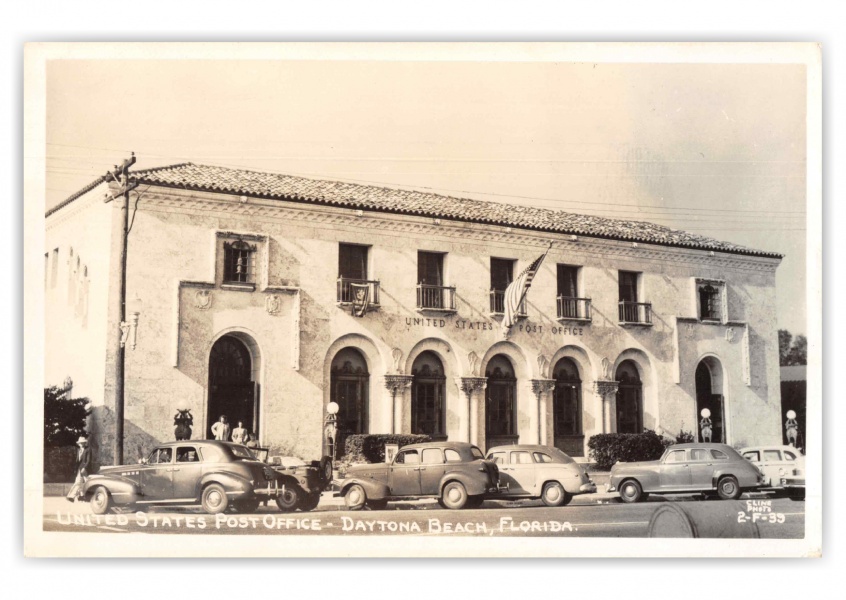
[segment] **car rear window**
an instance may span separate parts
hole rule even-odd
[[[547,454],[540,452],[535,452],[533,455],[536,463],[550,463],[554,460]]]
[[[756,462],[760,460],[759,453],[758,451],[750,451],[743,454],[743,457],[751,461]]]
[[[443,456],[439,448],[427,448],[422,450],[422,464],[442,464],[444,461]]]
[[[728,455],[720,450],[712,449],[711,451],[711,455],[712,455],[714,459],[721,460],[728,460]]]
[[[236,445],[234,444],[229,446],[232,453],[236,458],[256,459],[249,449],[241,445]]]
[[[225,455],[219,447],[210,445],[202,447],[200,451],[202,460],[208,462],[223,462]]]
[[[763,454],[765,461],[781,461],[781,455],[779,451],[775,450],[764,450]]]
[[[796,460],[796,455],[793,453],[789,451],[784,451],[784,455],[787,460]]]
[[[472,446],[471,449],[471,454],[474,459],[483,459],[484,455],[478,447]]]
[[[460,462],[461,458],[460,453],[453,449],[448,448],[444,450],[444,454],[447,462]]]

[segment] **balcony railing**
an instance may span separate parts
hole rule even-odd
[[[591,321],[591,298],[585,298],[569,297],[563,296],[557,296],[557,313],[558,319],[565,320],[572,320]]]
[[[418,284],[417,289],[417,309],[424,309],[446,311],[455,311],[455,287],[448,287],[425,284]]]
[[[369,303],[372,305],[380,305],[379,298],[380,285],[378,280],[349,279],[349,278],[340,277],[337,281],[337,302],[340,304],[351,304],[354,300],[354,287],[350,284],[368,285],[369,289]]]
[[[505,290],[490,290],[490,312],[493,314],[504,314],[505,310]],[[519,307],[516,316],[523,317],[527,316],[525,297]]]
[[[652,325],[651,303],[644,303],[625,301],[619,301],[619,319],[620,323]]]

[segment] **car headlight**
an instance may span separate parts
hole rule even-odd
[[[778,476],[782,476],[786,474],[786,472],[784,468],[779,468],[778,474],[780,475]]]

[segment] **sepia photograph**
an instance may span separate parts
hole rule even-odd
[[[814,43],[532,44],[439,43],[137,44],[32,43],[25,46],[25,317],[36,338],[25,340],[24,550],[28,556],[820,556],[822,545],[821,280],[821,53]]]

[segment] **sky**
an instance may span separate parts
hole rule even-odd
[[[784,64],[667,64],[536,62],[238,60],[52,60],[47,67],[46,209],[63,200],[135,151],[137,170],[185,161],[428,190],[446,194],[627,219],[648,221],[786,255],[777,272],[777,327],[806,334],[806,276],[806,82],[804,66]]]

